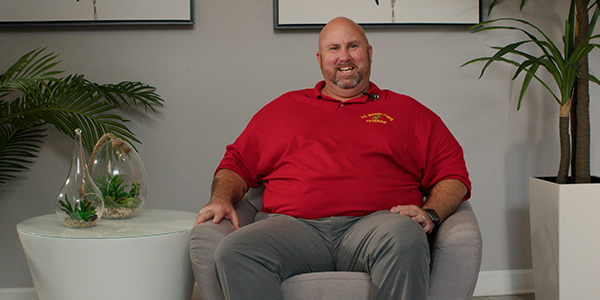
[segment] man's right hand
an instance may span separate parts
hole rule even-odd
[[[217,224],[223,219],[229,219],[234,227],[234,228],[239,229],[239,221],[236,210],[230,202],[226,201],[212,201],[202,208],[199,213],[195,221],[196,225],[204,222],[211,219],[213,223]]]
[[[235,228],[239,230],[239,219],[234,207],[242,198],[249,188],[245,181],[238,174],[231,170],[225,169],[220,169],[215,174],[212,186],[211,199],[209,203],[201,209],[195,221],[195,225],[202,223],[213,218],[213,223],[218,223],[223,219],[229,219]]]

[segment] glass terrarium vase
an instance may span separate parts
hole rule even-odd
[[[142,161],[139,155],[128,142],[119,139],[109,133],[103,136],[97,143],[90,159],[89,166],[91,176],[101,192],[103,196],[105,205],[103,217],[117,219],[130,217],[142,208],[146,198],[147,192],[147,175]]]
[[[77,228],[94,226],[99,221],[102,216],[104,207],[102,194],[93,181],[88,171],[84,151],[82,146],[81,129],[76,129],[76,141],[68,176],[64,184],[57,195],[55,201],[55,211],[62,223],[68,227]]]

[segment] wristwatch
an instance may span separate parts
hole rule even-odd
[[[429,216],[436,228],[439,226],[440,222],[440,218],[438,214],[437,214],[435,210],[431,209],[425,209],[425,211]]]

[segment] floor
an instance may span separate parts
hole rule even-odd
[[[522,295],[500,296],[489,296],[473,297],[473,300],[535,300],[535,298],[533,294],[529,295]],[[191,300],[202,300],[197,292],[197,289],[194,289],[194,292]]]
[[[473,297],[473,300],[535,300],[535,298],[533,294],[529,295],[521,295],[499,296],[487,296]],[[198,293],[197,295],[197,290],[195,289],[191,300],[201,300],[201,299]]]
[[[473,300],[535,300],[535,298],[533,294],[528,294],[526,295],[520,295],[498,296],[487,296],[473,297]],[[191,300],[202,300],[198,292],[197,288],[194,288],[193,294]]]
[[[5,289],[4,291],[0,289],[0,299],[5,300],[39,300],[33,288],[27,288],[23,289]],[[534,295],[515,295],[511,296],[490,296],[474,297],[473,300],[535,300]],[[201,300],[201,299],[196,288],[195,287],[191,300]]]
[[[474,297],[473,300],[535,300],[535,296],[532,294],[528,295],[522,295],[502,296],[492,296],[478,297]]]
[[[500,296],[489,296],[473,297],[473,300],[535,300],[535,298],[533,294],[529,294],[531,295],[522,295]],[[198,293],[197,295],[197,290],[195,289],[191,300],[201,300],[201,299]]]

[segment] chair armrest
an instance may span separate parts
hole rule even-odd
[[[454,214],[449,217],[441,224],[431,242],[431,267],[429,299],[471,299],[474,291],[480,269],[482,253],[482,238],[477,220],[469,202],[463,202]]]
[[[198,288],[202,299],[221,300],[225,299],[216,277],[214,254],[218,245],[224,237],[235,230],[230,220],[225,219],[217,224],[213,223],[212,219],[195,226],[191,231],[189,244],[192,267]],[[244,226],[253,222],[255,216],[259,209],[257,204],[253,204],[261,191],[258,191],[253,189],[246,194],[240,203],[236,207],[236,211],[240,222],[240,226]]]

